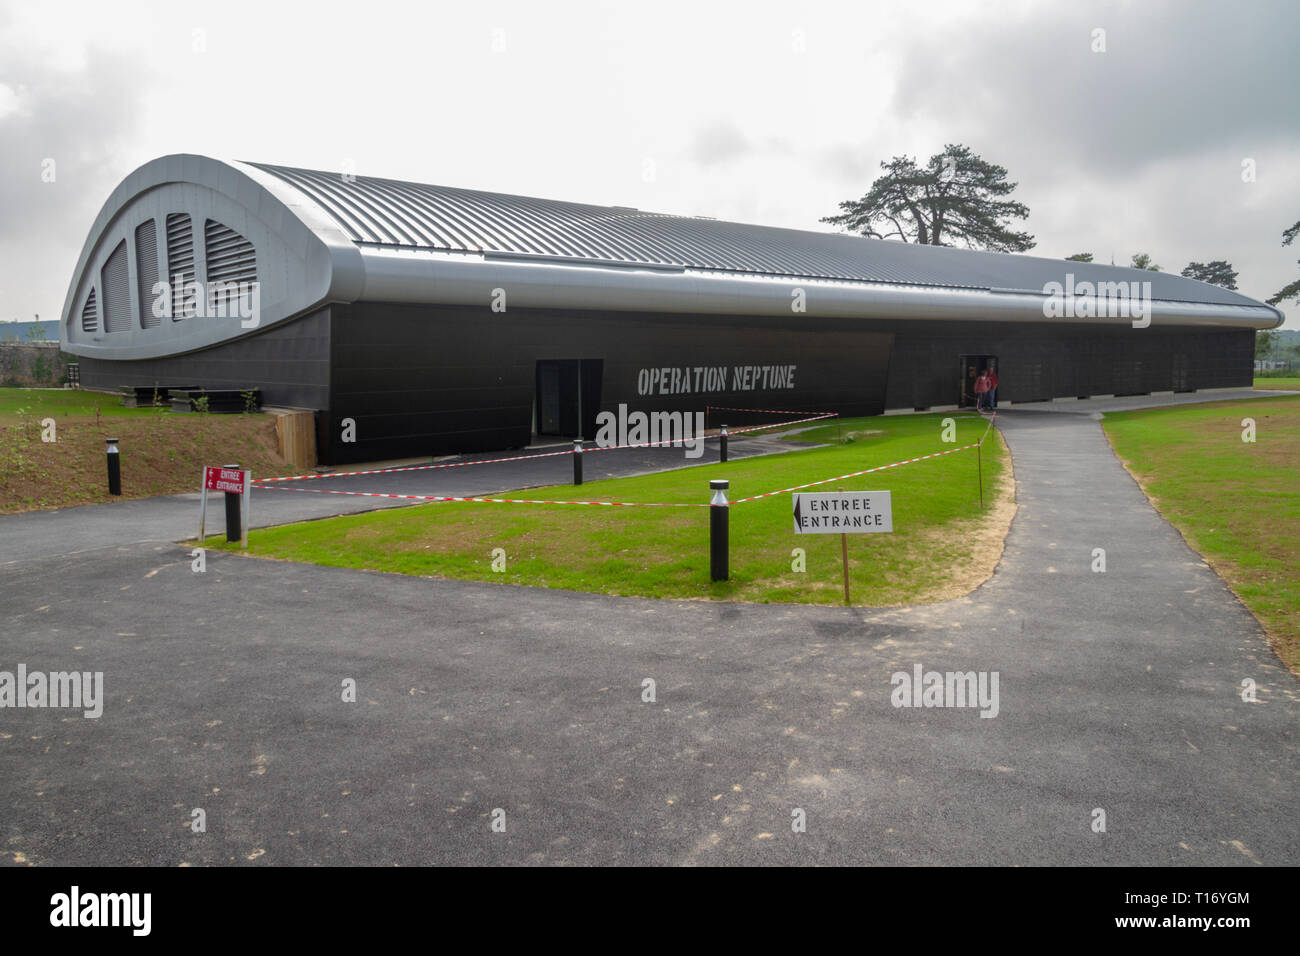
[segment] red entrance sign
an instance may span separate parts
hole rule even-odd
[[[243,470],[231,469],[216,467],[205,467],[204,474],[204,487],[208,490],[241,494],[245,494],[247,472]]]

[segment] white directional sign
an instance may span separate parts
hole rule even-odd
[[[892,532],[892,505],[890,491],[857,491],[853,492],[832,492],[792,493],[795,532],[802,534],[863,533]]]

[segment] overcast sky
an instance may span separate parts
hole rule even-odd
[[[134,168],[163,154],[187,152],[370,175],[807,229],[868,189],[881,161],[902,153],[924,159],[956,142],[1007,168],[1031,214],[1024,227],[1037,238],[1032,254],[1059,258],[1082,250],[1121,265],[1142,250],[1169,272],[1190,262],[1227,259],[1238,269],[1240,291],[1263,300],[1300,274],[1300,243],[1281,247],[1281,232],[1300,217],[1300,2],[943,2],[506,2],[502,0],[283,4],[276,2],[64,3],[0,2],[0,319],[57,319],[89,226],[111,190]],[[1300,307],[1284,304],[1288,328],[1300,328]],[[1246,160],[1253,160],[1254,182],[1242,181]],[[1104,30],[1105,52],[1094,52],[1097,29]],[[54,182],[41,180],[53,159]]]

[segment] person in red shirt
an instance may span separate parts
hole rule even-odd
[[[982,411],[986,407],[988,394],[989,384],[987,372],[982,372],[977,378],[974,384],[974,389],[976,397],[976,407],[978,411]]]
[[[994,409],[997,407],[997,397],[998,377],[995,368],[990,368],[987,373],[988,385],[988,406]]]

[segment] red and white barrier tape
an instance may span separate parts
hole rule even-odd
[[[827,483],[852,478],[871,473],[898,467],[907,464],[935,458],[977,447],[976,443],[965,446],[867,469],[852,473],[808,483],[758,495],[735,500],[730,504],[737,504],[761,499]]]
[[[560,500],[417,495],[307,488],[292,488],[281,485],[267,485],[268,490],[283,490],[300,492],[375,497],[407,500],[491,503],[573,505],[591,505],[617,507],[641,506],[646,507],[710,507],[708,503],[699,502],[679,503]],[[912,458],[830,478],[731,501],[733,505],[753,501],[894,468],[909,464],[941,457],[981,446],[993,425],[994,414],[989,419],[984,435],[978,442],[939,452]],[[357,475],[416,470],[423,468],[448,466],[417,466],[350,473]],[[567,451],[527,457],[547,457],[575,452]],[[347,475],[339,474],[305,477],[342,477]],[[620,447],[649,447],[649,445],[629,445]],[[269,481],[287,481],[293,479],[283,478]]]
[[[838,413],[811,413],[803,411],[793,410],[760,409],[723,406],[716,406],[706,405],[706,419],[709,411],[719,411],[724,410],[744,412],[766,413],[775,414],[793,414],[797,415],[806,414],[812,414],[821,417],[828,417],[838,415]]]
[[[573,448],[561,451],[472,461],[437,463],[414,466],[404,466],[349,472],[337,472],[256,479],[254,484],[260,485],[288,481],[398,473],[540,459],[575,454]],[[584,447],[583,454],[605,451],[648,448],[683,444],[680,439],[669,439],[664,441],[608,446]],[[813,418],[741,428],[729,429],[729,435],[802,423],[828,417],[833,417],[838,413],[822,413]]]
[[[282,486],[270,486],[267,490],[283,490],[310,493],[376,497],[409,500],[490,503],[548,504],[557,505],[593,505],[617,507],[625,506],[666,507],[709,507],[708,503],[697,502],[685,503],[675,503],[603,501],[511,499],[482,497],[407,495],[387,493],[367,492],[309,488],[293,488]]]
[[[573,454],[572,448],[562,451],[473,461],[438,463],[414,466],[404,466],[349,472],[316,473],[296,476],[264,478],[256,480],[256,484],[325,478],[348,477],[377,474],[384,474],[459,467],[474,465],[546,458]]]
[[[838,413],[820,413],[813,417],[791,421],[737,428],[728,428],[728,432],[729,436],[746,432],[764,430],[809,422],[822,420],[831,417],[836,417]]]
[[[988,422],[984,433],[976,444],[981,446],[993,427],[996,416],[996,412],[995,410],[990,414],[985,416],[982,410],[978,412],[982,417],[986,417]]]

